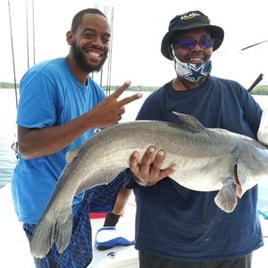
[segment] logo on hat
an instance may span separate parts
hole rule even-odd
[[[185,15],[183,15],[181,16],[180,20],[187,20],[192,19],[196,17],[201,15],[201,14],[193,12]]]

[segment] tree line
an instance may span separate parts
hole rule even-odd
[[[140,85],[136,86],[131,86],[126,90],[133,91],[138,91],[142,92],[147,91],[153,91],[159,88],[160,87],[154,86],[145,86]],[[251,92],[256,95],[268,95],[268,85],[257,85]],[[0,82],[0,88],[8,89],[9,87],[10,89],[14,88],[14,83],[6,82]],[[117,86],[103,86],[104,90],[107,91],[112,91],[116,90],[119,86],[119,85]],[[19,84],[17,84],[16,87],[19,88]]]

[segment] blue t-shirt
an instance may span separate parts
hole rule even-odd
[[[217,192],[199,192],[186,189],[170,179],[165,179],[150,187],[142,187],[134,184],[127,169],[126,173],[134,190],[137,205],[136,224],[136,249],[166,258],[189,261],[197,261],[220,260],[241,256],[249,253],[263,245],[262,235],[256,206],[257,202],[257,186],[247,191],[238,204],[234,212],[228,214],[219,209],[214,202],[214,198]],[[172,111],[190,114],[196,117],[205,127],[226,129],[255,138],[261,117],[262,110],[249,93],[237,83],[233,81],[210,77],[203,85],[196,89],[183,91],[175,91],[170,82],[151,94],[145,101],[137,116],[137,120],[159,120],[171,122],[178,122]]]
[[[22,79],[20,85],[20,96],[17,117],[17,125],[29,128],[42,128],[62,125],[67,122],[74,119],[93,108],[95,105],[105,98],[105,92],[89,77],[88,77],[86,86],[78,82],[71,72],[64,58],[57,58],[59,59],[50,60],[36,65],[27,72]],[[31,224],[37,223],[43,212],[50,196],[61,173],[66,163],[66,153],[71,150],[79,147],[87,139],[94,134],[95,129],[90,129],[62,150],[56,153],[42,157],[28,160],[23,159],[19,153],[19,160],[14,170],[11,184],[12,194],[16,212],[20,221]],[[80,202],[82,196],[74,197],[74,203]]]

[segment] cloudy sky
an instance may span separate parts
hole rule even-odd
[[[225,31],[225,39],[221,48],[212,55],[213,73],[214,75],[237,80],[248,88],[260,73],[264,73],[264,79],[261,84],[268,84],[268,72],[267,68],[268,54],[268,42],[242,52],[241,48],[268,39],[266,0],[245,1],[241,0],[230,1],[200,0],[181,1],[177,0],[132,0],[86,0],[0,0],[0,22],[1,38],[0,61],[0,81],[13,81],[13,70],[8,1],[10,5],[16,76],[18,82],[28,67],[40,61],[56,57],[66,56],[69,48],[65,40],[65,34],[69,30],[72,18],[75,13],[84,8],[98,6],[113,22],[112,64],[111,85],[119,85],[128,79],[132,81],[132,85],[159,86],[172,79],[175,75],[173,63],[162,56],[160,52],[160,46],[162,38],[166,32],[170,20],[176,15],[191,10],[201,10],[210,17],[211,23],[222,27]],[[33,42],[33,19],[32,5],[34,1],[34,32],[35,42]],[[112,10],[114,15],[111,19]]]

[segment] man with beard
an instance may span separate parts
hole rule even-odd
[[[18,139],[19,150],[18,155],[18,162],[15,168],[11,183],[12,187],[12,194],[15,208],[19,221],[23,222],[23,228],[30,241],[35,227],[44,210],[57,181],[66,163],[66,154],[71,150],[77,148],[94,133],[96,129],[107,127],[118,122],[124,112],[124,105],[142,96],[138,93],[120,100],[116,100],[129,85],[129,82],[124,83],[118,90],[106,98],[103,90],[89,77],[89,73],[100,70],[106,60],[109,49],[110,35],[110,26],[104,14],[96,9],[86,9],[77,13],[73,19],[71,29],[66,35],[67,42],[70,46],[69,54],[64,58],[59,58],[40,63],[29,69],[23,77],[20,84],[20,99],[17,113]],[[55,245],[44,259],[34,259],[36,267],[59,267],[63,268],[76,267],[80,268],[88,266],[92,259],[91,228],[88,216],[89,212],[94,209],[94,205],[107,207],[116,196],[118,190],[122,184],[121,178],[114,180],[105,192],[105,196],[111,196],[103,205],[99,203],[101,199],[95,199],[90,190],[74,198],[73,203],[73,217],[74,222],[73,233],[70,244],[62,254],[58,254]]]

